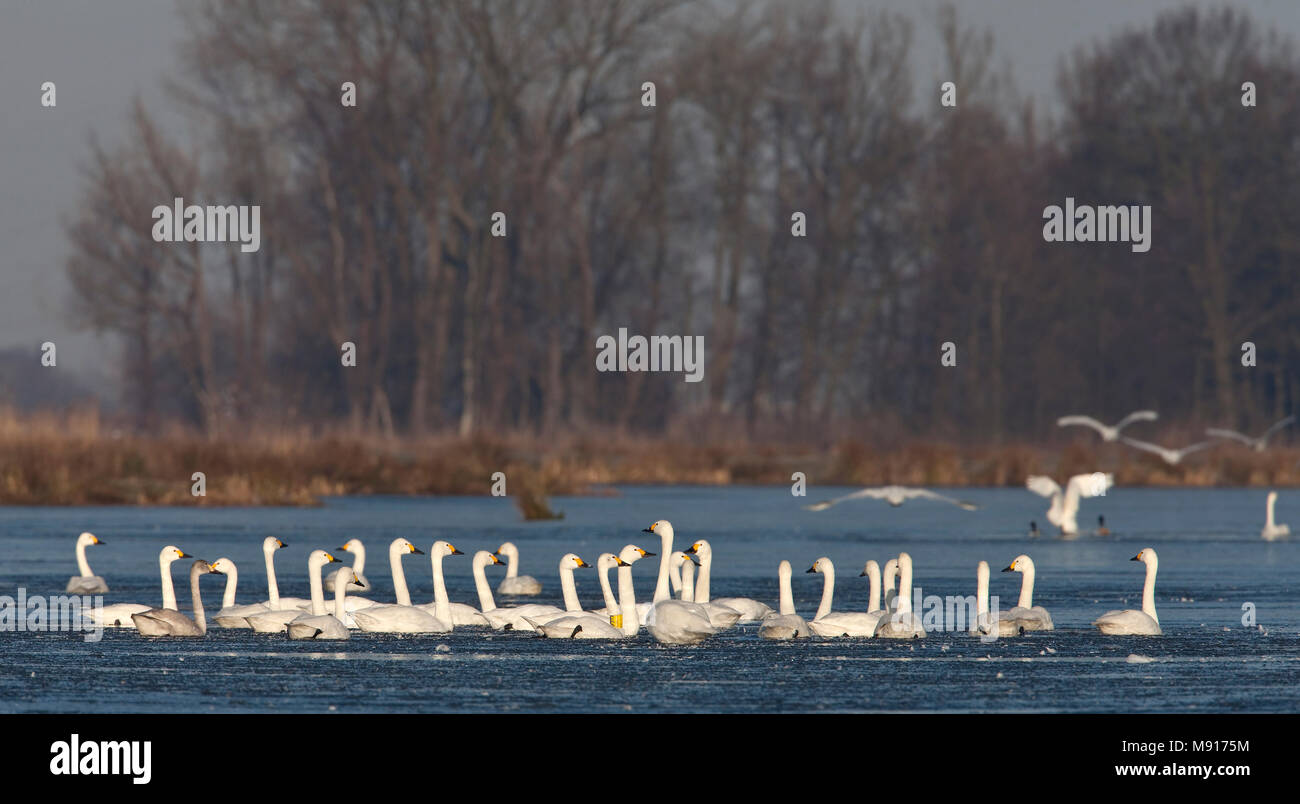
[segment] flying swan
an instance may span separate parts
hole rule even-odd
[[[1267,429],[1259,438],[1253,438],[1232,430],[1216,428],[1207,428],[1206,434],[1215,437],[1236,440],[1252,448],[1260,453],[1266,449],[1269,438],[1277,431],[1295,422],[1296,417],[1292,415],[1280,420]]]
[[[824,510],[842,502],[867,498],[884,500],[894,507],[900,507],[907,499],[922,499],[933,500],[952,504],[969,511],[978,510],[979,506],[972,503],[943,495],[924,489],[893,485],[889,486],[866,488],[843,496],[805,506],[805,510],[816,511]]]
[[[1158,414],[1151,410],[1141,410],[1131,413],[1122,419],[1114,426],[1108,426],[1091,417],[1083,415],[1069,415],[1059,418],[1057,423],[1059,427],[1078,425],[1090,427],[1098,432],[1102,437],[1104,441],[1113,442],[1119,439],[1121,430],[1136,421],[1154,421],[1158,419]]]

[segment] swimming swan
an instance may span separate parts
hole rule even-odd
[[[434,543],[429,554],[434,582],[434,601],[427,604],[419,604],[415,606],[430,613],[441,622],[454,627],[458,625],[490,627],[489,621],[476,609],[465,604],[451,602],[447,592],[443,568],[443,559],[450,555],[463,555],[463,553],[446,541],[439,540]]]
[[[822,599],[814,619],[808,625],[812,632],[823,637],[872,637],[883,614],[883,611],[865,612],[832,612],[835,575],[834,563],[827,556],[816,559],[806,573],[821,573],[824,578]]]
[[[704,607],[708,612],[711,621],[716,628],[725,629],[732,627],[738,622],[758,622],[773,612],[770,606],[749,598],[729,597],[710,600],[710,589],[712,558],[711,545],[705,540],[697,540],[685,553],[698,556],[700,563],[699,575],[694,588],[694,602]]]
[[[541,583],[534,577],[526,575],[519,575],[519,553],[517,547],[511,542],[506,542],[501,545],[496,552],[497,557],[503,556],[508,559],[506,570],[506,575],[497,587],[497,593],[509,596],[535,595],[540,594],[542,587]]]
[[[921,638],[927,635],[920,619],[912,610],[911,594],[913,577],[912,559],[908,553],[903,552],[898,555],[897,563],[899,574],[899,593],[896,598],[896,610],[887,613],[879,619],[874,636],[878,638]]]
[[[1138,421],[1154,421],[1158,419],[1158,414],[1151,410],[1141,410],[1131,413],[1122,419],[1114,426],[1108,426],[1091,417],[1082,415],[1071,415],[1060,417],[1057,423],[1059,427],[1078,425],[1088,426],[1097,431],[1106,442],[1113,442],[1119,439],[1120,431],[1132,423]]]
[[[1113,486],[1113,474],[1091,473],[1076,475],[1070,478],[1064,493],[1059,485],[1051,477],[1034,475],[1027,478],[1026,488],[1034,493],[1051,500],[1051,504],[1047,514],[1048,521],[1057,526],[1064,535],[1078,533],[1077,516],[1080,498],[1100,496]]]
[[[561,583],[565,589],[566,613],[557,617],[540,620],[529,617],[524,618],[542,636],[554,638],[607,639],[623,638],[622,632],[612,624],[610,618],[581,610],[574,587],[573,572],[575,568],[592,566],[573,554],[566,554],[560,561]]]
[[[196,560],[192,566],[190,573],[193,619],[173,609],[166,608],[152,609],[131,615],[138,631],[144,636],[204,636],[206,632],[206,620],[200,594],[199,579],[201,575],[217,572],[207,561]]]
[[[143,604],[122,603],[105,606],[98,610],[93,608],[83,611],[84,616],[104,627],[136,627],[133,618],[135,614],[152,611],[152,607]],[[176,610],[177,604],[170,569],[173,562],[180,558],[194,558],[173,545],[168,545],[159,552],[159,563],[163,604],[162,608]]]
[[[345,601],[347,587],[354,579],[351,568],[342,567],[333,574],[336,579],[334,614],[326,614],[323,600],[321,575],[322,567],[332,556],[322,550],[315,550],[309,558],[309,570],[313,601],[313,613],[302,614],[287,624],[287,631],[290,639],[299,640],[313,639],[342,640],[351,638],[346,622],[348,617]]]
[[[699,603],[668,599],[654,603],[647,629],[657,642],[669,644],[693,644],[717,633],[717,628],[712,624],[708,611]],[[634,545],[626,545],[620,553],[617,560],[619,569],[619,597],[622,610],[622,633],[627,636],[634,636],[640,628],[633,585],[631,565],[643,557],[653,555]]]
[[[507,607],[497,607],[491,589],[486,580],[485,569],[488,564],[502,564],[496,553],[479,552],[475,554],[472,565],[477,593],[479,597],[481,613],[495,630],[513,630],[534,631],[533,626],[524,618],[528,617],[541,618],[547,615],[558,616],[563,614],[564,610],[552,605],[540,604],[525,604]]]
[[[1105,635],[1161,635],[1162,631],[1159,624],[1154,602],[1154,589],[1159,557],[1153,549],[1147,548],[1142,550],[1130,560],[1143,562],[1146,566],[1146,571],[1141,611],[1127,610],[1116,610],[1105,613],[1092,623]]]
[[[1015,636],[1021,634],[1021,627],[1013,621],[1003,620],[1000,614],[994,615],[990,613],[989,596],[990,570],[987,561],[980,560],[977,566],[977,610],[975,620],[972,624],[970,630],[970,634],[982,636],[995,634],[999,636]]]
[[[792,569],[789,561],[782,560],[778,567],[779,589],[779,613],[772,614],[765,618],[758,628],[759,636],[766,639],[783,640],[806,637],[810,634],[809,624],[795,612],[792,595],[791,584]]]
[[[1275,540],[1290,535],[1290,530],[1288,524],[1275,523],[1274,513],[1276,500],[1278,496],[1277,491],[1270,491],[1267,496],[1266,507],[1266,523],[1261,533],[1262,538],[1269,541]]]
[[[266,605],[261,603],[242,605],[235,604],[238,579],[238,568],[231,559],[223,557],[212,563],[214,570],[226,576],[226,585],[221,610],[212,618],[217,625],[224,628],[249,628],[247,616],[268,611]]]
[[[278,633],[287,631],[288,624],[304,614],[315,614],[315,609],[305,612],[295,607],[277,608],[269,608],[265,612],[248,614],[245,618],[250,628],[256,633]],[[320,582],[320,566],[326,563],[338,563],[339,559],[324,550],[316,550],[309,554],[308,563],[309,582],[314,600],[313,604],[318,601],[320,613],[324,613],[323,595]],[[313,564],[320,564],[313,571]]]
[[[364,569],[366,557],[364,546],[360,539],[352,538],[339,548],[340,551],[351,552],[354,556],[354,561],[351,568],[354,579],[352,588],[349,592],[368,592],[374,589],[364,574]],[[329,594],[334,592],[335,580],[340,570],[334,570],[324,578],[324,591]]]
[[[389,557],[397,603],[393,605],[382,604],[352,611],[352,616],[358,628],[366,632],[389,633],[444,633],[452,630],[453,624],[443,622],[427,611],[412,605],[401,561],[403,556],[409,554],[425,554],[406,539],[399,537],[390,544]]]
[[[1018,571],[1022,573],[1022,586],[1018,603],[1015,607],[1000,615],[1000,620],[1012,622],[1019,628],[1026,631],[1037,630],[1054,630],[1050,613],[1043,606],[1033,606],[1032,599],[1035,576],[1035,565],[1028,556],[1023,554],[1016,557],[1010,565],[1001,571],[1006,572]]]
[[[582,615],[587,614],[582,608],[576,592],[576,587],[574,575],[575,570],[581,568],[591,568],[591,566],[574,553],[567,553],[560,558],[558,569],[561,580],[561,587],[564,604],[564,609],[557,612],[545,612],[535,615],[524,616],[527,625],[536,630],[536,625],[565,616]]]
[[[107,593],[109,589],[103,578],[94,575],[88,563],[85,550],[87,546],[105,544],[90,532],[84,532],[79,535],[75,547],[76,560],[79,570],[79,575],[70,577],[65,589],[66,594],[90,595]]]

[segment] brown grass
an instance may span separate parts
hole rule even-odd
[[[1042,473],[1057,477],[1099,470],[1114,472],[1120,486],[1292,486],[1300,484],[1300,450],[1276,448],[1260,454],[1229,444],[1190,457],[1184,465],[1170,468],[1157,458],[1120,445],[1082,439],[1061,445],[954,445],[921,441],[885,448],[851,439],[823,449],[802,445],[684,442],[596,434],[543,441],[527,435],[465,439],[436,436],[415,441],[300,432],[215,440],[176,427],[145,436],[105,426],[94,412],[24,416],[0,409],[0,503],[18,505],[152,504],[157,505],[313,505],[323,496],[346,494],[444,495],[490,493],[492,473],[506,472],[508,488],[526,518],[554,518],[547,496],[598,493],[605,484],[791,484],[793,472],[803,472],[812,485],[901,484],[935,486],[1020,486],[1029,473]],[[194,471],[206,474],[207,496],[193,497],[190,491]]]

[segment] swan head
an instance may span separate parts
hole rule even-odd
[[[496,554],[483,550],[477,551],[473,559],[473,565],[476,569],[484,567],[490,564],[494,564],[498,565],[503,563]]]
[[[990,575],[990,569],[987,561],[982,560],[978,562],[977,569],[977,578],[982,579],[988,579]]]
[[[1153,567],[1158,564],[1158,557],[1155,551],[1151,548],[1145,548],[1130,560],[1135,561],[1140,561],[1149,566]]]
[[[814,561],[811,567],[805,573],[822,573],[833,570],[833,564],[828,557],[821,557]]]
[[[577,555],[572,553],[568,553],[563,556],[559,563],[559,569],[563,571],[567,570],[571,571],[577,568],[591,568],[592,565],[587,563]]]
[[[337,550],[348,552],[353,552],[359,548],[363,550],[362,544],[360,540],[355,538],[351,538],[341,546]]]
[[[859,577],[865,577],[874,575],[878,576],[880,573],[880,569],[878,563],[874,560],[868,560],[864,565],[864,567]]]
[[[1268,503],[1273,503],[1277,498],[1279,494],[1275,491],[1270,491],[1267,496]],[[82,533],[83,537],[90,534],[83,534]]]
[[[697,555],[703,558],[711,558],[711,545],[705,540],[698,540],[683,552],[690,554]]]
[[[193,558],[193,556],[184,552],[179,548],[172,545],[168,545],[161,550],[159,556],[162,562],[169,564],[180,558]]]
[[[504,542],[495,552],[496,555],[503,555],[512,560],[510,561],[517,561],[519,554],[518,548],[511,542]]]
[[[404,553],[412,553],[422,555],[425,554],[408,540],[400,537],[393,541],[390,547],[390,554],[400,555]]]
[[[224,557],[219,559],[211,564],[212,571],[220,574],[231,575],[236,574],[237,570],[233,561]]]
[[[191,575],[211,574],[209,573],[223,574],[212,564],[203,560],[196,560],[191,567]]]
[[[439,540],[434,543],[431,549],[431,555],[463,555],[463,552],[454,547],[453,545],[445,541]]]
[[[670,555],[670,560],[680,563],[690,562],[699,567],[699,562],[692,556],[683,551],[675,551]]]
[[[266,554],[270,554],[277,550],[289,546],[277,537],[268,536],[263,541],[263,552]]]
[[[792,575],[792,568],[790,562],[787,560],[782,560],[778,566],[778,577],[782,579],[789,579]]]
[[[642,558],[655,555],[633,544],[629,544],[622,549],[618,557],[618,566],[629,566]]]
[[[1023,554],[1016,557],[1011,564],[1001,571],[1008,572],[1015,571],[1022,572],[1032,571],[1034,567],[1033,561],[1026,555]]]
[[[618,565],[618,558],[611,553],[602,553],[598,557],[596,566],[598,570],[603,573]]]
[[[309,556],[309,568],[317,568],[322,567],[328,563],[338,563],[340,560],[326,551],[317,549],[313,551]]]
[[[670,540],[673,538],[674,534],[673,528],[670,522],[666,520],[658,520],[642,531],[646,533],[653,533],[660,536],[661,539]]]
[[[83,545],[98,545],[103,543],[100,539],[90,532],[84,532],[79,535],[77,542],[78,546]],[[1277,496],[1275,492],[1273,496]]]
[[[344,566],[338,570],[335,579],[336,590],[346,590],[347,585],[356,582],[356,577],[353,570],[349,567]]]

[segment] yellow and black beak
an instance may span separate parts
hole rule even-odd
[[[1001,570],[1003,572],[1009,572],[1014,571],[1014,561],[1013,564]]]
[[[452,555],[463,555],[463,552],[457,549],[453,546],[449,545]]]
[[[106,543],[97,537],[93,537],[93,541],[92,543],[96,545],[101,545]]]
[[[504,562],[501,562],[499,558],[498,559],[495,553],[491,555],[494,564],[501,564]]]
[[[652,552],[649,552],[643,549],[638,548],[638,550],[643,557],[655,556],[656,554]]]
[[[693,544],[690,548],[686,549],[684,552],[688,554],[697,554],[697,544]]]
[[[337,550],[342,551],[349,551],[346,545],[337,548]]]
[[[623,561],[620,557],[616,557],[616,566],[631,566],[627,562]]]
[[[806,573],[812,573],[817,572],[817,566],[818,565],[814,564],[807,571],[806,569]]]
[[[1142,552],[1139,552],[1138,554],[1131,559],[1129,560],[1134,561],[1141,561],[1142,559]]]
[[[592,566],[579,557],[577,560],[577,567],[582,568],[589,568]]]
[[[179,556],[181,558],[193,558],[193,556],[182,551],[178,550]]]
[[[219,574],[225,574],[215,566],[215,564],[208,564],[209,572]]]
[[[328,562],[326,563],[343,563],[339,559],[332,555],[333,554],[326,553],[326,558],[327,556]]]
[[[649,533],[654,533],[655,529],[653,525],[652,526],[642,529],[642,532]]]
[[[284,548],[288,546],[289,545],[281,540],[277,539],[277,544],[279,548]]]
[[[410,552],[415,554],[424,555],[424,552],[413,545],[410,545]]]

